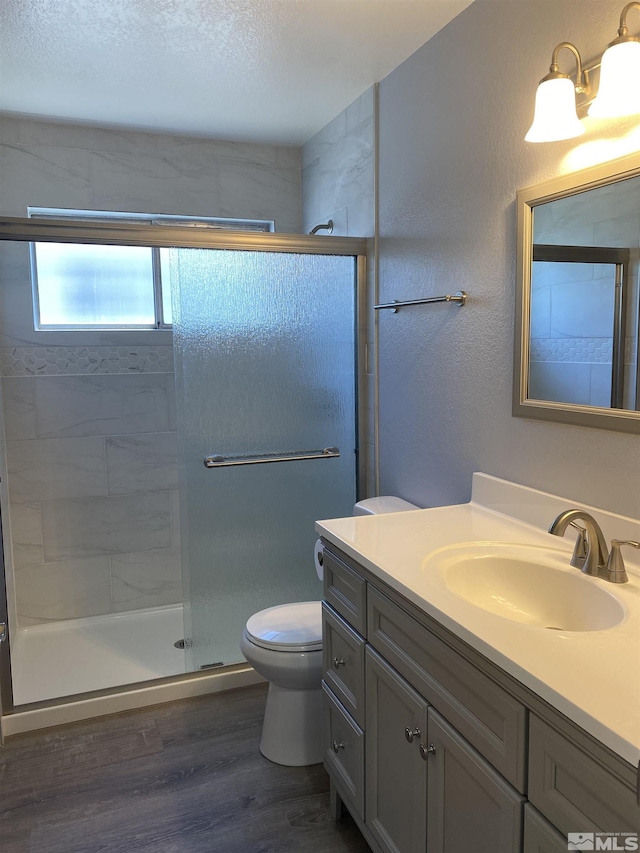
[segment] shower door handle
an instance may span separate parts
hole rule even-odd
[[[2,622],[0,622],[0,642],[6,640],[7,630],[7,628],[6,623]]]
[[[210,468],[269,463],[334,458],[340,457],[340,450],[336,447],[328,447],[323,450],[287,453],[276,455],[262,454],[246,456],[242,457],[238,456],[233,456],[213,455],[205,457],[204,462],[205,467]]]

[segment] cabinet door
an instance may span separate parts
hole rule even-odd
[[[366,824],[383,851],[391,853],[426,853],[426,807],[427,763],[421,756],[420,745],[425,739],[427,723],[427,702],[377,654],[367,647],[366,654],[366,763],[367,769],[366,812]]]
[[[517,853],[521,850],[522,813],[524,798],[501,777],[431,706],[428,713],[428,800],[427,853]]]
[[[531,804],[527,803],[524,808],[524,846],[523,853],[566,853],[568,846],[567,839],[542,817]]]

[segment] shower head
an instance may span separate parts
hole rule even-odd
[[[322,230],[326,230],[331,235],[333,231],[333,220],[329,219],[327,223],[323,224],[316,225],[309,233],[309,235],[314,235]]]

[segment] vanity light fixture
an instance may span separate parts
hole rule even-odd
[[[536,95],[534,118],[533,123],[524,140],[531,142],[541,142],[554,141],[572,138],[583,134],[585,130],[577,115],[575,94],[580,93],[589,94],[589,81],[588,72],[583,70],[580,54],[576,47],[569,42],[562,42],[554,48],[549,73],[540,81]],[[575,54],[577,66],[575,84],[569,75],[560,72],[558,62],[559,51],[565,47]]]
[[[601,63],[600,82],[598,94],[588,110],[588,115],[596,117],[616,117],[630,115],[640,112],[640,38],[629,35],[626,20],[628,12],[633,8],[640,9],[640,2],[630,2],[622,9],[617,38],[609,44],[602,57]]]
[[[587,113],[593,117],[618,117],[640,113],[640,38],[629,35],[626,19],[629,11],[633,8],[640,9],[640,2],[635,0],[626,5],[621,12],[617,39],[609,44],[603,55],[584,67],[578,49],[569,42],[562,42],[554,48],[549,73],[541,80],[537,90],[533,123],[524,140],[531,142],[548,142],[573,138],[583,134],[585,130],[577,113],[576,94],[591,96],[589,72],[601,65],[599,90]],[[558,56],[562,48],[567,48],[574,53],[577,65],[575,79],[559,71]]]

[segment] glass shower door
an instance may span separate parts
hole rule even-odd
[[[351,514],[356,494],[356,347],[355,335],[356,265],[355,257],[217,249],[171,249],[169,260],[173,299],[183,555],[185,586],[185,629],[193,670],[241,662],[239,640],[247,617],[259,610],[276,604],[321,598],[321,587],[313,568],[314,520]],[[204,465],[208,456],[216,460],[211,468]],[[337,448],[337,454],[322,454],[326,448]]]

